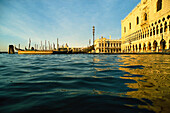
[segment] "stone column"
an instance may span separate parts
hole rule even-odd
[[[163,37],[164,35],[164,28],[165,30],[164,25],[165,27],[164,22],[162,27],[163,27],[162,31],[163,29]]]
[[[105,40],[104,42],[104,54],[105,52]]]
[[[143,52],[143,42],[141,45],[141,52]]]
[[[149,34],[148,38],[150,38],[150,27],[149,30]]]
[[[139,54],[139,43],[137,46],[137,51]]]
[[[146,46],[146,53],[148,49],[147,43]]]
[[[156,24],[155,27],[155,38],[157,34],[156,33]]]
[[[145,30],[145,40],[147,37],[147,30]]]
[[[158,28],[158,32],[159,30],[158,35],[159,37],[160,35],[160,30],[161,32],[160,25],[159,23]]]
[[[154,36],[154,30],[152,26],[152,39]]]
[[[169,49],[169,41],[170,40],[166,41],[166,49]]]
[[[158,52],[160,48],[160,42],[159,44],[160,41],[157,42],[156,52]]]
[[[136,54],[136,46],[134,44],[134,51]]]
[[[167,24],[167,34],[169,34],[170,27],[169,24],[170,24],[168,19]]]

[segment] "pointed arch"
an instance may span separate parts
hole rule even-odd
[[[163,38],[160,42],[160,49],[165,49],[166,45],[166,42]]]

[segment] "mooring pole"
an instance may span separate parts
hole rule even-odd
[[[9,45],[8,54],[15,54],[14,50],[14,46],[13,45]]]

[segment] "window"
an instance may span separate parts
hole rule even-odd
[[[147,13],[145,13],[144,15],[144,19],[146,22],[147,18]]]
[[[152,29],[150,29],[150,36],[152,36]]]
[[[129,29],[131,29],[131,23],[129,23]]]
[[[157,12],[162,9],[162,0],[158,0],[157,3]]]
[[[155,27],[153,27],[153,35],[155,35]]]
[[[157,35],[159,31],[158,26],[157,24],[156,29],[156,33]]]
[[[126,31],[126,27],[124,27],[124,34]]]
[[[138,26],[139,22],[139,17],[137,17],[136,19],[136,23]]]
[[[164,32],[167,32],[167,22],[165,22],[164,27]]]

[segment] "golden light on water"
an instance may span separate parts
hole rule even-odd
[[[136,98],[146,103],[148,105],[143,105],[137,106],[141,108],[146,108],[152,110],[156,112],[168,112],[170,109],[169,107],[170,103],[170,75],[170,56],[168,55],[133,55],[129,56],[123,55],[121,56],[119,56],[123,59],[119,61],[122,62],[124,62],[119,69],[123,71],[125,71],[129,73],[130,74],[126,74],[122,77],[120,78],[125,79],[131,79],[136,81],[136,83],[126,83],[126,84],[129,88],[136,89],[138,90],[136,91],[130,91],[125,94],[133,98]],[[148,104],[151,102],[148,101],[150,101],[154,104]]]

